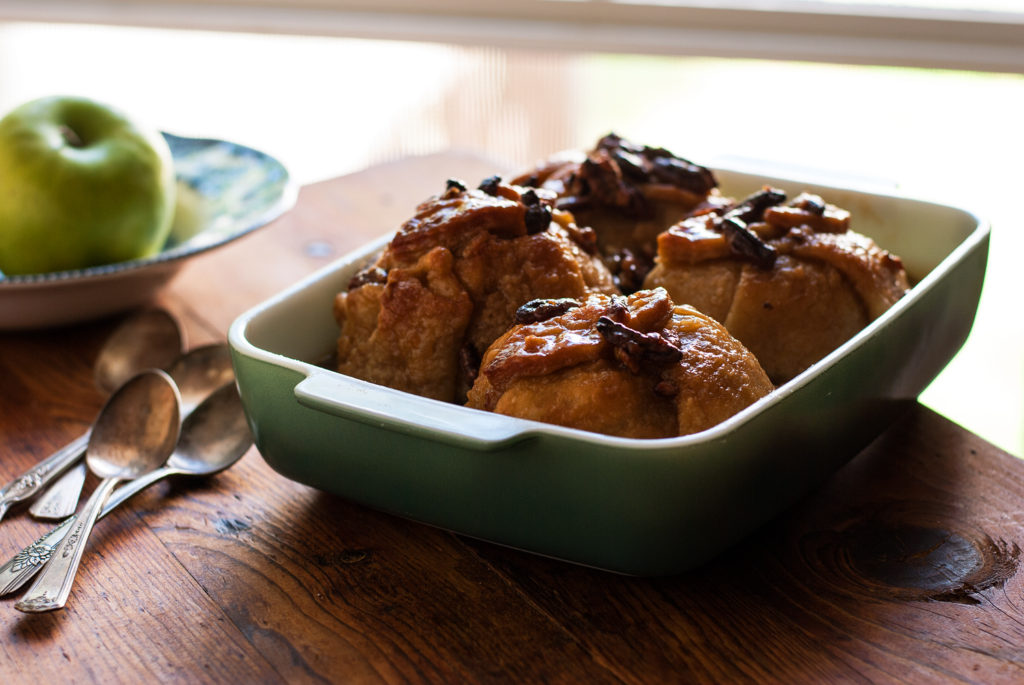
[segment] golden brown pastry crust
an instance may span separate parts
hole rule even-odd
[[[756,356],[776,384],[787,381],[836,348],[896,302],[910,287],[901,261],[878,246],[871,239],[849,230],[850,214],[813,196],[804,194],[785,206],[782,192],[769,188],[761,193],[779,194],[760,203],[779,202],[752,209],[738,204],[736,212],[711,212],[686,219],[659,236],[657,263],[644,282],[647,288],[664,287],[676,301],[688,303],[718,320]],[[740,224],[732,225],[723,220],[735,213]]]
[[[396,267],[390,270],[385,284],[370,283],[338,295],[335,301],[335,316],[342,328],[337,347],[339,371],[361,379],[436,399],[450,399],[455,396],[459,375],[458,353],[473,311],[472,301],[453,272],[451,252],[438,246],[426,253],[410,268]]]
[[[600,260],[587,251],[594,243],[586,230],[576,227],[567,213],[552,209],[553,197],[544,191],[516,188],[493,178],[481,185],[487,190],[467,190],[462,184],[452,181],[444,194],[421,204],[373,265],[354,277],[348,290],[337,295],[333,309],[340,328],[337,368],[340,372],[387,386],[446,401],[460,401],[470,385],[481,352],[511,325],[516,308],[531,299],[583,295],[591,291],[615,292],[611,276]]]
[[[513,183],[544,188],[556,194],[558,207],[570,211],[579,225],[593,228],[597,238],[598,248],[624,293],[640,289],[643,278],[653,263],[657,235],[700,208],[719,206],[725,201],[717,192],[717,182],[711,170],[679,157],[664,149],[634,144],[614,134],[607,134],[587,153],[561,153],[539,163],[535,167],[513,179]]]
[[[485,353],[478,378],[469,393],[467,406],[611,435],[635,438],[662,438],[698,432],[723,421],[771,391],[773,387],[757,360],[717,322],[688,306],[675,306],[663,289],[639,291],[627,297],[593,293],[556,316],[518,325],[499,338]]]

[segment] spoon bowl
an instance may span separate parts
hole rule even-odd
[[[99,352],[94,368],[94,382],[101,391],[109,395],[131,378],[143,370],[151,368],[166,369],[181,355],[183,347],[183,335],[177,321],[164,309],[150,309],[126,319],[109,337]]]
[[[111,396],[98,417],[92,430],[86,455],[86,463],[94,474],[103,479],[128,479],[135,478],[162,465],[173,451],[180,434],[180,395],[172,379],[163,371],[149,370],[136,375]]]
[[[178,387],[181,398],[181,415],[187,418],[206,397],[226,383],[234,380],[234,373],[229,349],[226,343],[215,343],[195,348],[177,358],[167,371]]]
[[[205,476],[220,472],[235,463],[252,446],[252,436],[242,406],[237,387],[232,379],[207,397],[184,421],[179,442],[165,467],[182,475]]]

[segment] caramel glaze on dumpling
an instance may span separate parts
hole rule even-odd
[[[375,263],[358,273],[334,302],[334,315],[341,328],[337,349],[337,367],[340,372],[375,383],[441,400],[462,402],[476,372],[482,352],[512,325],[516,309],[534,298],[581,297],[592,291],[615,292],[612,276],[594,253],[593,232],[575,225],[570,215],[553,207],[554,195],[544,190],[514,187],[493,176],[472,191],[457,181],[449,181],[446,192],[419,205],[414,216],[404,224]]]
[[[675,301],[688,303],[723,323],[758,359],[776,385],[789,380],[842,344],[895,303],[909,289],[908,278],[900,259],[879,247],[869,238],[850,230],[850,213],[825,202],[819,196],[804,193],[787,204],[785,192],[767,186],[736,205],[705,212],[682,221],[659,236],[656,264],[645,280],[645,288],[664,287]]]
[[[623,296],[594,293],[579,299],[540,300],[525,304],[516,315],[519,323],[486,350],[476,382],[469,393],[467,406],[604,434],[633,438],[666,438],[698,432],[718,424],[774,389],[757,360],[717,322],[686,305],[675,305],[663,288]]]
[[[541,162],[532,169],[514,178],[513,183],[544,188],[557,194],[556,207],[572,212],[578,225],[594,228],[600,253],[616,279],[616,283],[625,294],[641,288],[644,277],[653,265],[657,235],[693,212],[704,208],[721,206],[727,202],[717,191],[717,182],[711,170],[675,155],[663,148],[637,145],[612,133],[605,136],[588,153],[561,153]]]

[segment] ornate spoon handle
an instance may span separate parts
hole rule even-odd
[[[103,505],[118,482],[119,478],[106,478],[100,482],[79,514],[74,517],[69,534],[60,543],[42,573],[37,579],[24,598],[14,605],[16,609],[29,613],[38,613],[63,608],[66,604],[86,543]]]
[[[11,482],[0,488],[0,520],[12,504],[23,501],[33,496],[59,475],[69,466],[82,456],[88,444],[90,431],[86,431],[84,434],[42,461]]]
[[[67,518],[33,543],[22,550],[0,567],[0,597],[12,593],[29,581],[50,559],[59,543],[64,539],[76,518],[72,516]],[[114,491],[104,506],[98,518],[103,518],[122,503],[139,492],[165,477],[181,472],[167,466],[130,481]]]
[[[62,520],[76,512],[87,473],[87,467],[84,461],[79,461],[64,472],[47,490],[37,497],[29,509],[29,513],[36,519]]]
[[[19,552],[0,568],[0,596],[8,594],[18,589],[33,576],[51,557],[57,545],[63,540],[75,519],[74,515],[70,516],[30,545]]]

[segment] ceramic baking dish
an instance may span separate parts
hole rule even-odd
[[[894,307],[834,352],[785,385],[727,421],[702,433],[670,439],[642,440],[617,438],[497,415],[411,395],[342,375],[320,365],[332,352],[339,331],[332,317],[332,300],[353,274],[386,243],[386,238],[349,255],[237,318],[228,333],[243,403],[262,457],[283,476],[362,504],[481,539],[590,566],[635,575],[672,575],[704,562],[766,522],[824,480],[871,441],[926,387],[962,345],[972,325],[985,272],[989,234],[987,223],[963,209],[862,190],[815,185],[801,180],[718,170],[723,193],[742,197],[769,182],[791,193],[809,189],[852,212],[855,228],[902,257],[916,285]]]

